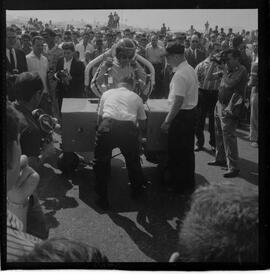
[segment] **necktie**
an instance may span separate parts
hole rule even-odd
[[[11,70],[15,69],[15,62],[13,54],[11,48],[10,51],[10,58]]]
[[[197,58],[196,54],[196,50],[195,48],[193,52],[194,56],[195,61]]]

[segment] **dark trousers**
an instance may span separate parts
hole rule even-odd
[[[96,136],[96,141],[94,155],[94,164],[93,168],[95,173],[97,183],[96,186],[96,190],[98,195],[105,198],[107,197],[107,186],[110,173],[111,155],[114,148],[118,147],[123,155],[125,160],[129,178],[131,184],[131,188],[135,190],[141,187],[144,183],[144,177],[140,161],[140,152],[138,138],[138,130],[134,124],[135,123],[124,121],[118,121],[111,119],[104,119],[99,126]]]
[[[161,64],[153,64],[155,71],[155,85],[152,92],[150,96],[150,98],[154,99],[158,99],[165,98],[165,94],[163,84],[163,78],[164,76],[162,72],[163,70],[163,64],[159,63]]]
[[[216,90],[207,90],[199,89],[199,94],[197,110],[197,119],[196,124],[195,135],[197,139],[196,145],[199,147],[203,147],[204,145],[205,140],[204,135],[204,130],[206,117],[208,114],[209,122],[209,128],[208,128],[210,135],[210,139],[209,144],[214,147],[215,147],[215,121],[214,114],[215,108],[217,101],[218,95],[218,91]]]
[[[179,112],[172,122],[168,132],[168,168],[170,179],[169,181],[171,186],[178,190],[186,190],[194,188],[195,180],[195,174],[194,176],[195,168],[194,143],[195,126],[196,114],[196,108],[189,110],[180,110]]]

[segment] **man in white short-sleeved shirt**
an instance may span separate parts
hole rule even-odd
[[[168,100],[170,107],[170,109],[161,127],[162,131],[168,134],[168,165],[169,177],[168,186],[176,192],[182,193],[193,189],[195,184],[194,172],[195,168],[194,149],[194,136],[196,112],[195,108],[198,101],[198,81],[195,71],[187,62],[184,55],[184,46],[175,42],[177,41],[173,41],[166,46],[166,59],[168,64],[172,66],[175,73],[171,80]]]
[[[32,42],[33,50],[26,57],[27,65],[29,73],[30,72],[38,72],[40,76],[44,86],[44,91],[42,92],[48,93],[48,78],[47,74],[49,69],[48,59],[42,54],[43,46],[43,38],[39,36],[35,37],[34,37]]]
[[[106,210],[109,208],[109,204],[107,190],[107,185],[110,172],[110,165],[112,150],[117,147],[119,148],[125,159],[129,178],[131,185],[131,197],[136,200],[142,193],[144,181],[144,177],[140,161],[140,153],[139,132],[145,130],[145,126],[146,116],[142,99],[133,91],[135,87],[134,79],[130,77],[126,77],[118,84],[118,88],[109,90],[103,93],[100,102],[98,110],[98,121],[96,137],[96,141],[94,155],[94,164],[93,168],[96,176],[96,185],[95,189],[99,197],[96,203],[101,209]],[[138,122],[139,127],[136,126]]]

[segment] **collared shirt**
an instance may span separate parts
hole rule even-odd
[[[199,88],[207,90],[218,90],[220,83],[220,79],[209,80],[205,80],[209,71],[210,67],[210,65],[214,66],[213,72],[211,73],[215,73],[220,70],[219,69],[217,64],[209,60],[211,59],[209,57],[207,58],[196,66],[195,71],[197,75],[199,84]]]
[[[111,89],[104,92],[101,98],[99,107],[98,111],[98,115],[102,116],[104,118],[110,118],[115,119],[121,121],[131,121],[135,123],[138,120],[145,120],[146,116],[144,108],[142,99],[135,93],[131,91],[124,87],[122,87],[115,89]]]
[[[234,92],[235,93],[236,92],[243,96],[247,85],[248,77],[247,71],[245,67],[243,65],[239,65],[232,70],[234,71],[228,71],[227,67],[227,73],[224,73],[222,78],[221,81],[219,89],[218,99],[222,104],[226,105],[229,103],[231,98]]]
[[[95,50],[93,45],[89,43],[86,46],[86,48],[83,44],[83,41],[80,42],[80,43],[75,46],[75,51],[78,51],[80,55],[79,60],[80,58],[80,61],[84,62],[85,58],[85,52],[88,51],[91,53],[95,52],[93,51]]]
[[[10,55],[10,54],[14,54],[13,55],[15,66],[16,69],[17,67],[17,60],[15,50],[14,48],[10,49],[6,48],[6,57],[8,58],[9,62],[11,62]]]
[[[145,52],[146,59],[147,59],[153,64],[163,63],[162,62],[164,57],[163,57],[166,51],[165,48],[159,46],[155,47],[152,46],[146,47]]]
[[[29,72],[38,72],[44,85],[44,92],[48,92],[47,81],[47,74],[49,70],[48,60],[45,56],[41,54],[40,58],[39,58],[35,55],[33,51],[27,55],[26,58],[28,69]]]
[[[26,254],[31,251],[34,248],[35,244],[42,242],[42,240],[29,234],[23,232],[23,225],[22,223],[17,216],[12,213],[11,211],[7,210],[7,262],[13,262],[17,261],[20,257]]]
[[[197,105],[198,99],[198,82],[196,74],[194,69],[188,64],[186,60],[181,63],[175,68],[175,72],[170,83],[170,90],[168,100],[170,105],[172,105],[175,99],[175,96],[180,96],[184,97],[184,100],[181,109],[192,109]]]
[[[69,61],[66,61],[65,57],[64,59],[64,65],[63,69],[68,71],[70,73],[71,64],[73,59],[72,57]]]

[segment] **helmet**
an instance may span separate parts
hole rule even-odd
[[[122,54],[133,55],[134,57],[135,53],[136,47],[134,43],[131,39],[127,38],[120,39],[116,46],[116,56],[118,59],[119,54]]]

